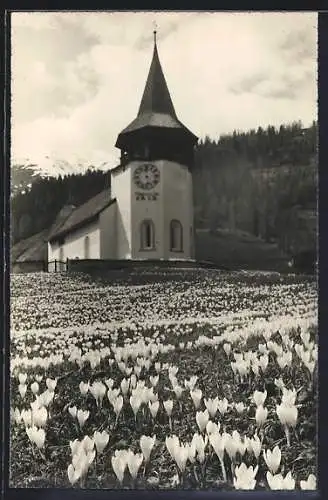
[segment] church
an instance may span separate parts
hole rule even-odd
[[[93,259],[108,260],[113,259],[148,260],[194,260],[193,194],[192,179],[193,155],[198,138],[181,123],[176,114],[159,59],[155,30],[153,54],[149,72],[137,116],[118,136],[115,146],[121,151],[120,163],[110,171],[111,179],[111,190],[104,190],[77,208],[69,210],[51,230],[48,239],[48,261],[72,259]]]

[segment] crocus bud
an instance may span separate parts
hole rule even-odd
[[[20,385],[25,385],[26,383],[27,378],[27,374],[25,373],[19,373],[18,376],[19,381]]]
[[[256,434],[253,439],[250,440],[250,444],[254,455],[257,460],[261,452],[262,444],[258,436]]]
[[[298,414],[298,410],[296,406],[287,406],[283,404],[276,406],[276,412],[280,421],[283,426],[291,427],[295,427],[296,426]]]
[[[268,412],[267,408],[265,408],[261,405],[257,407],[255,417],[258,428],[259,427],[263,426],[267,418]]]
[[[156,434],[152,437],[143,435],[140,439],[140,447],[146,463],[149,461],[150,456],[156,440]]]
[[[235,405],[234,405],[236,410],[238,414],[240,414],[245,410],[245,406],[243,402],[238,402],[240,403],[235,403]]]
[[[76,418],[77,416],[77,408],[75,405],[74,407],[70,407],[69,406],[68,411],[72,417],[72,418]]]
[[[67,471],[69,482],[73,485],[80,479],[81,475],[81,469],[75,469],[72,463],[68,467]]]
[[[89,412],[88,410],[84,411],[80,409],[78,410],[77,411],[77,419],[81,429],[84,425],[86,421],[89,417]]]
[[[185,471],[186,465],[189,455],[189,447],[181,446],[179,446],[176,450],[175,456],[175,460],[179,469],[182,473]]]
[[[211,433],[209,436],[209,441],[216,454],[221,461],[223,460],[225,448],[225,438],[218,432],[214,432],[216,433]]]
[[[33,410],[32,411],[32,417],[33,425],[35,425],[37,427],[45,427],[47,421],[48,415],[47,409],[44,407],[40,407],[42,408],[37,408]]]
[[[130,385],[130,381],[131,380],[123,378],[121,382],[121,390],[123,395],[126,395],[128,393]]]
[[[253,399],[257,407],[262,406],[263,406],[267,396],[267,391],[265,390],[264,392],[258,391],[254,391],[253,395]]]
[[[157,412],[158,414],[159,405],[159,401],[155,401],[153,402],[149,402],[148,404],[150,412],[153,418],[156,418]]]
[[[275,474],[278,470],[280,465],[281,459],[281,452],[279,447],[275,446],[272,452],[270,450],[264,451],[263,452],[263,456],[269,470],[272,474]]]
[[[85,383],[82,380],[79,385],[79,387],[81,395],[86,395],[89,389],[89,382]]]
[[[219,422],[217,423],[210,421],[209,421],[206,426],[206,431],[208,435],[215,433],[218,433],[220,429],[220,424]]]
[[[18,387],[19,392],[22,399],[24,399],[26,394],[27,389],[27,385],[25,384],[20,384]]]
[[[197,410],[200,406],[200,404],[202,397],[202,391],[199,389],[195,389],[197,390],[192,390],[190,391],[190,395],[193,401],[195,409]]]
[[[289,406],[290,407],[295,405],[296,400],[297,392],[295,389],[289,390],[284,387],[282,389],[282,397],[281,404],[285,406]]]
[[[104,430],[102,433],[95,431],[93,437],[96,448],[98,455],[102,453],[107,445],[109,440],[109,434]]]
[[[174,391],[177,398],[178,399],[180,399],[182,395],[183,391],[183,388],[182,387],[178,385],[174,385],[173,390]]]
[[[142,401],[139,396],[140,395],[131,395],[130,398],[130,404],[134,414],[136,416],[141,405]]]
[[[171,400],[166,400],[168,401],[164,401],[163,404],[166,412],[169,417],[171,416],[173,408],[173,401]]]
[[[35,382],[31,384],[31,390],[34,395],[38,393],[39,391],[39,384],[36,382]]]
[[[176,448],[180,446],[179,438],[175,435],[172,436],[167,436],[165,440],[166,447],[170,454],[173,459],[175,459]]]
[[[143,456],[142,453],[138,454],[134,454],[132,451],[128,455],[127,463],[130,474],[133,479],[136,479],[139,470],[143,460]]]
[[[14,413],[14,419],[16,423],[16,424],[20,424],[22,420],[22,416],[21,413],[18,408],[15,408]]]
[[[208,410],[203,411],[205,412],[198,411],[196,414],[196,421],[199,428],[200,432],[203,432],[204,431],[209,420],[209,415]]]
[[[221,414],[222,415],[223,415],[227,412],[228,406],[228,401],[225,397],[224,399],[218,401],[218,409]]]
[[[231,352],[231,344],[229,343],[225,343],[224,345],[223,343],[223,348],[227,356],[229,357],[229,356]]]
[[[211,418],[214,418],[217,412],[218,408],[218,397],[214,398],[216,399],[208,399],[204,401],[207,409]]]
[[[205,440],[201,434],[195,433],[192,439],[192,444],[195,448],[197,452],[197,456],[199,463],[203,463],[205,459],[205,449],[208,442],[208,437],[206,436]]]
[[[53,379],[47,378],[46,380],[46,384],[48,389],[50,392],[54,392],[57,384],[57,379]]]
[[[150,383],[153,386],[151,387],[156,387],[158,383],[159,379],[159,375],[155,376],[151,376],[149,377]]]
[[[24,408],[21,412],[21,416],[24,423],[25,427],[30,427],[32,424],[32,414],[31,410],[24,410]]]

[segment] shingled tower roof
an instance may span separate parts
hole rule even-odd
[[[172,101],[158,55],[156,39],[156,31],[154,31],[154,44],[153,55],[148,76],[137,116],[119,135],[116,143],[116,147],[120,147],[124,136],[141,129],[148,128],[159,128],[181,130],[197,140],[197,137],[192,134],[178,119]]]
[[[143,95],[139,109],[138,116],[149,113],[161,113],[169,115],[175,118],[177,118],[161,65],[158,54],[157,45],[155,36],[153,55],[151,64]],[[156,32],[154,32],[154,33],[156,37]]]

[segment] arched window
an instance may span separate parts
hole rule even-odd
[[[170,250],[173,251],[182,251],[183,249],[183,235],[182,226],[179,220],[171,220],[170,225]]]
[[[85,259],[89,259],[90,257],[90,241],[89,236],[86,236],[84,239],[84,257]]]
[[[154,249],[155,247],[155,232],[154,223],[150,220],[144,220],[141,224],[140,237],[141,235],[141,249],[143,250],[147,250]]]

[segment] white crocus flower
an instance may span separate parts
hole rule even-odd
[[[175,457],[176,449],[180,446],[180,442],[178,437],[175,435],[171,436],[167,436],[165,440],[166,447],[170,454],[173,459],[175,459]]]
[[[286,406],[285,404],[281,404],[276,406],[276,412],[280,421],[283,426],[291,427],[295,427],[297,422],[298,412],[298,410],[296,406]]]
[[[39,391],[39,384],[36,382],[35,382],[31,384],[31,390],[34,395],[38,393]]]
[[[172,412],[173,408],[173,401],[171,400],[166,400],[168,401],[164,401],[163,404],[166,412],[169,417],[171,417]]]
[[[257,407],[255,417],[256,422],[258,427],[262,427],[265,422],[267,418],[268,414],[268,410],[261,405]]]
[[[148,403],[149,409],[151,413],[153,419],[155,419],[159,409],[159,401],[157,400],[158,401],[150,402]]]
[[[228,401],[225,397],[224,399],[218,401],[218,409],[221,414],[222,415],[223,415],[227,412],[228,406]]]
[[[258,470],[258,465],[254,468],[251,466],[247,468],[247,467],[243,461],[240,466],[235,467],[235,477],[233,482],[235,489],[248,490],[254,490],[256,483],[255,477]]]
[[[25,384],[21,384],[18,386],[18,390],[22,399],[24,399],[27,391],[27,385]]]
[[[47,378],[46,380],[46,384],[48,389],[50,392],[54,392],[57,385],[57,379],[53,379]]]
[[[197,410],[200,406],[201,401],[202,397],[202,391],[199,389],[195,389],[197,390],[192,390],[190,391],[190,395],[193,401],[195,409]]]
[[[112,456],[111,461],[112,467],[115,474],[118,480],[122,483],[124,478],[124,474],[127,467],[127,461],[128,459],[126,450],[116,450],[114,456]]]
[[[263,406],[267,396],[267,392],[266,390],[263,392],[255,390],[253,394],[253,400],[255,403],[257,407],[262,406]]]
[[[144,435],[140,437],[140,447],[146,463],[149,461],[151,453],[156,441],[156,435],[152,436],[153,437]]]
[[[266,475],[267,481],[271,490],[291,490],[295,489],[295,481],[292,476],[291,472],[287,472],[289,473],[283,478],[282,474],[279,474],[273,475],[268,471]]]
[[[211,418],[214,418],[218,410],[218,397],[217,397],[213,399],[208,399],[204,401],[207,409]]]
[[[225,343],[224,345],[223,343],[223,348],[227,356],[229,357],[229,356],[231,352],[231,344],[229,343]]]
[[[316,490],[316,476],[312,474],[310,474],[307,480],[301,480],[300,482],[300,486],[302,490]]]
[[[128,455],[127,462],[128,468],[132,478],[136,479],[139,470],[142,463],[143,459],[144,458],[142,453],[138,454],[134,454],[131,450]]]
[[[120,385],[121,387],[122,394],[125,396],[128,393],[130,385],[130,379],[123,378]]]
[[[257,434],[253,437],[253,439],[250,439],[250,445],[252,449],[254,455],[256,459],[258,459],[260,455],[262,447],[262,444]]]
[[[78,410],[77,411],[77,415],[76,415],[80,428],[82,428],[89,417],[89,411],[87,410],[84,411],[80,409]]]
[[[200,432],[203,432],[206,428],[206,426],[209,421],[209,413],[207,409],[203,412],[199,411],[196,413],[196,421],[199,428]]]
[[[44,429],[39,429],[35,426],[31,426],[33,427],[28,427],[26,428],[26,432],[31,442],[36,444],[36,446],[40,449],[44,447],[45,439],[45,433]]]
[[[275,446],[272,452],[268,449],[267,451],[263,450],[263,456],[269,470],[272,474],[275,474],[278,470],[280,466],[281,458],[281,452],[279,447]]]
[[[77,408],[75,405],[74,407],[70,407],[69,406],[68,411],[72,417],[72,418],[76,418],[77,416]]]
[[[95,431],[93,437],[93,438],[96,448],[98,455],[102,453],[107,445],[109,440],[109,434],[104,430],[102,433]]]
[[[149,378],[150,384],[153,386],[151,387],[156,387],[159,381],[159,375],[155,375],[157,376],[150,376]]]

